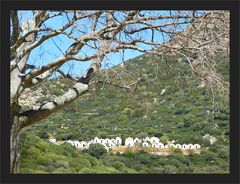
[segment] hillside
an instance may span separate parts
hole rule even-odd
[[[199,79],[194,75],[187,63],[178,62],[178,56],[170,56],[163,60],[159,57],[148,55],[143,55],[125,62],[125,66],[117,66],[109,70],[103,71],[95,77],[94,81],[104,81],[110,78],[112,82],[122,84],[126,83],[130,84],[140,78],[135,91],[131,91],[107,84],[97,83],[92,86],[90,91],[72,104],[43,121],[24,130],[22,137],[22,148],[21,169],[23,173],[106,173],[225,173],[229,172],[229,102],[220,95],[215,97],[217,111],[213,112],[211,92],[204,87]],[[57,146],[47,142],[47,138],[50,134],[59,140],[89,140],[97,136],[103,138],[125,137],[157,136],[164,142],[174,140],[178,143],[197,143],[202,145],[205,149],[201,155],[184,156],[178,153],[167,157],[154,156],[143,153],[128,153],[121,155],[104,154],[97,158],[86,151],[82,152],[68,145]],[[55,96],[61,95],[71,84],[70,80],[59,78],[51,79],[41,86],[43,95],[39,95],[39,101],[43,101]],[[216,59],[217,63],[217,70],[223,77],[225,81],[229,80],[229,55],[219,54]],[[217,142],[211,145],[203,136],[209,134],[216,138]],[[46,97],[48,93],[52,94]]]

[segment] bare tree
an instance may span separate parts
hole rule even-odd
[[[182,59],[178,62],[188,62],[194,73],[207,83],[213,89],[217,88],[223,91],[228,90],[227,85],[217,73],[215,69],[215,61],[214,57],[217,52],[229,51],[229,17],[228,12],[220,11],[208,11],[204,12],[192,11],[163,11],[141,11],[137,10],[127,11],[107,11],[97,10],[95,11],[32,11],[32,16],[22,21],[19,12],[15,11],[11,11],[10,17],[11,23],[11,46],[10,51],[11,59],[10,63],[11,79],[11,130],[10,145],[11,161],[10,166],[12,173],[19,173],[19,160],[20,156],[19,147],[19,134],[22,129],[35,123],[45,118],[73,101],[88,91],[90,85],[95,81],[90,82],[93,77],[100,71],[103,60],[107,57],[109,53],[122,52],[126,49],[130,49],[145,53],[153,54],[161,57],[167,54],[174,54],[179,53]],[[65,77],[74,81],[74,85],[64,94],[46,103],[40,104],[37,109],[29,109],[23,112],[19,99],[26,89],[37,88],[39,84],[43,83],[55,73],[58,73]],[[62,54],[46,64],[40,66],[30,65],[29,60],[30,54],[48,40],[56,38],[60,35],[64,35],[73,43],[65,50],[56,44]],[[74,76],[61,70],[62,65],[72,61],[82,62],[91,61],[91,65],[87,70],[84,76]],[[129,83],[115,83],[111,78],[101,82],[105,84],[117,86],[132,91],[140,79],[140,77]],[[64,18],[68,20],[61,27],[55,28],[46,23],[57,18]],[[85,47],[93,51],[80,56]],[[120,73],[116,72],[116,77],[119,77]],[[209,59],[209,55],[213,56]]]

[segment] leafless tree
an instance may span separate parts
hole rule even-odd
[[[18,11],[11,11],[10,17],[11,25],[11,46],[10,50],[11,92],[11,135],[10,139],[11,167],[11,173],[19,173],[19,160],[20,156],[19,147],[19,134],[22,129],[35,123],[45,118],[73,101],[88,91],[90,86],[94,81],[90,80],[100,71],[103,60],[111,53],[123,53],[125,49],[130,49],[145,53],[152,54],[161,57],[167,54],[174,54],[178,53],[181,57],[178,62],[188,62],[194,73],[201,77],[212,90],[216,88],[226,92],[228,89],[227,85],[218,74],[215,69],[216,62],[214,57],[217,52],[229,52],[229,17],[228,12],[220,11],[208,11],[204,12],[192,11],[163,11],[141,11],[137,10],[125,11],[98,10],[94,11],[31,11],[32,16],[22,21]],[[55,73],[58,73],[65,77],[74,81],[74,85],[64,94],[46,103],[42,104],[36,109],[21,110],[21,105],[19,99],[26,89],[31,89],[44,82]],[[64,50],[59,46],[56,45],[62,54],[46,64],[40,66],[30,65],[29,60],[30,54],[48,40],[56,38],[60,35],[65,35],[73,44]],[[87,70],[84,76],[74,76],[60,70],[61,66],[71,61],[84,62],[91,61],[91,65]],[[129,83],[117,83],[109,79],[101,82],[105,84],[112,85],[130,90],[134,89],[140,78],[136,78],[136,80]],[[50,26],[45,23],[58,18],[67,18],[67,21],[57,28]],[[85,46],[93,51],[80,56]],[[147,45],[151,49],[147,49],[141,45]],[[163,36],[161,40],[159,35]],[[166,41],[162,41],[165,37]],[[184,32],[181,31],[185,28]]]

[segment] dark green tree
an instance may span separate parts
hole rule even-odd
[[[89,150],[88,148],[87,153],[91,155],[92,156],[97,157],[95,158],[100,158],[100,156],[101,156],[105,153],[107,153],[107,151],[104,147],[103,145],[99,144],[92,144],[89,146]]]

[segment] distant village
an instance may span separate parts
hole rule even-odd
[[[178,149],[183,152],[181,153],[188,155],[190,151],[191,152],[196,153],[200,153],[200,148],[202,147],[198,144],[175,144],[175,141],[170,141],[166,144],[161,143],[159,138],[155,137],[148,137],[140,139],[141,138],[134,138],[130,137],[126,138],[124,142],[123,141],[120,137],[113,138],[111,139],[107,138],[105,139],[96,137],[93,139],[89,141],[68,140],[66,141],[57,141],[54,137],[50,137],[48,141],[55,144],[59,144],[68,143],[75,147],[79,149],[88,149],[91,144],[99,144],[103,145],[106,150],[109,151],[111,150],[114,153],[118,153],[116,152],[122,153],[126,151],[127,150],[143,150],[154,154],[161,155],[167,155],[172,152],[176,149]]]

